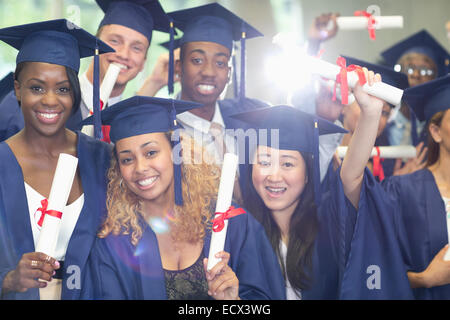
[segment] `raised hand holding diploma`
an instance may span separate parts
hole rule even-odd
[[[347,87],[354,88],[356,84],[362,81],[360,69],[356,66],[347,66],[344,58],[340,57],[336,60],[339,65],[337,65],[309,56],[305,56],[305,65],[307,65],[311,73],[319,75],[326,79],[335,80],[340,86],[342,97],[342,104],[347,104],[346,97]],[[370,86],[364,79],[362,87],[363,91],[375,97],[397,106],[401,101],[403,94],[403,90],[382,82],[376,82]]]
[[[43,205],[40,209],[42,212],[41,218],[42,226],[36,247],[36,252],[41,252],[51,257],[53,257],[58,238],[63,210],[66,205],[71,190],[77,167],[78,162],[78,158],[64,153],[60,153],[50,192],[48,201],[43,200]]]

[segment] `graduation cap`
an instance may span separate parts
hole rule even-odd
[[[425,30],[423,30],[399,42],[381,53],[386,62],[392,67],[394,67],[402,56],[408,53],[419,53],[427,56],[434,61],[437,67],[438,75],[439,77],[447,74],[450,56],[446,49]]]
[[[115,51],[105,43],[81,28],[66,19],[53,20],[22,25],[0,29],[0,40],[19,50],[16,59],[16,64],[23,62],[42,62],[60,65],[68,67],[78,73],[80,65],[80,58],[94,56],[94,104],[94,114],[97,120],[95,124],[95,134],[96,138],[101,138],[101,124],[99,120],[98,114],[100,110],[99,89],[99,66],[98,55],[104,53]]]
[[[0,80],[0,102],[3,98],[3,97],[14,89],[14,73],[12,72],[8,73],[3,79]]]
[[[129,0],[125,1],[115,0],[95,0],[105,14],[103,19],[100,23],[99,27],[110,24],[118,24],[132,29],[141,33],[151,42],[152,35],[152,31],[156,30],[168,33],[170,32],[170,19],[162,7],[158,0]]]
[[[160,132],[168,132],[177,128],[176,119],[176,114],[188,111],[192,109],[201,107],[202,105],[197,103],[179,100],[140,96],[134,96],[134,97],[121,101],[108,108],[104,109],[101,113],[102,124],[110,125],[110,138],[113,143],[125,138],[149,133]],[[174,160],[175,201],[177,205],[182,205],[183,202],[181,190],[181,166]],[[92,124],[94,118],[91,116],[82,121],[82,125]],[[171,141],[173,147],[179,141]]]
[[[417,116],[419,120],[423,121],[426,120],[427,122],[438,112],[446,110],[450,108],[450,75],[448,75],[443,77],[409,88],[404,91],[404,99]]]
[[[213,3],[205,5],[196,7],[167,13],[174,21],[175,27],[183,31],[183,35],[178,44],[180,46],[186,43],[199,41],[212,42],[222,45],[230,50],[230,54],[233,50],[233,41],[241,41],[241,69],[240,90],[239,95],[242,100],[245,96],[245,40],[264,35],[247,23],[242,19],[224,7],[217,3]],[[169,76],[169,81],[173,81],[173,76]],[[175,49],[172,46],[171,50]]]
[[[385,83],[403,90],[409,87],[408,78],[404,73],[397,72],[391,68],[371,63],[351,57],[343,56],[346,60],[348,66],[352,64],[357,65],[361,67],[366,67],[367,69],[380,74],[384,83]]]
[[[66,19],[59,19],[9,27],[0,29],[0,40],[19,50],[16,60],[17,64],[28,61],[37,62],[44,62],[66,66],[72,69],[78,73],[80,64],[80,58],[91,56],[95,55],[96,46],[98,46],[99,54],[115,51],[102,41]]]
[[[152,32],[154,30],[165,32],[170,34],[170,42],[171,44],[176,33],[172,20],[165,12],[158,0],[129,0],[125,1],[115,0],[95,0],[99,6],[105,13],[105,15],[99,26],[100,27],[110,24],[118,24],[132,29],[144,35],[151,44]],[[172,82],[169,86],[169,94],[173,93],[173,79],[170,81],[170,75],[173,74],[173,70],[171,74],[169,71],[169,82]],[[173,54],[173,50],[170,51],[170,61],[174,62]],[[169,66],[172,70],[173,66]]]
[[[319,205],[321,196],[320,191],[319,152],[319,135],[335,133],[347,133],[348,131],[341,127],[337,126],[330,122],[315,115],[301,111],[291,106],[283,105],[268,107],[232,115],[232,117],[248,123],[255,129],[268,129],[267,137],[258,135],[258,145],[264,145],[282,150],[295,150],[312,154],[314,163],[313,171],[316,204]],[[278,139],[272,142],[270,131],[272,129],[279,129]]]

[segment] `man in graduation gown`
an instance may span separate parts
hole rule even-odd
[[[262,34],[233,13],[217,3],[206,5],[168,13],[174,21],[175,27],[181,29],[184,33],[182,38],[177,41],[177,45],[181,47],[180,60],[175,62],[175,74],[179,75],[181,86],[181,92],[178,97],[182,100],[193,101],[203,104],[203,107],[178,115],[177,120],[207,151],[220,165],[223,160],[223,154],[227,152],[233,152],[242,157],[245,152],[240,152],[240,148],[245,148],[244,141],[248,141],[246,137],[236,139],[229,129],[243,129],[244,133],[249,127],[245,123],[231,117],[232,114],[239,112],[267,106],[267,103],[254,99],[245,98],[245,65],[241,65],[241,75],[238,98],[232,99],[220,99],[230,80],[232,70],[230,64],[233,52],[233,41],[241,41],[241,56],[245,57],[245,40],[261,36]],[[242,178],[246,169],[244,162],[249,163],[248,159],[241,158],[239,168],[239,180],[241,192],[246,189]],[[221,149],[216,142],[218,138],[212,133],[221,131],[223,142]]]

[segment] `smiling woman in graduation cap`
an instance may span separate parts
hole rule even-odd
[[[312,114],[305,113],[288,106],[278,106],[234,115],[239,119],[250,122],[257,129],[279,130],[278,136],[260,135],[253,159],[252,169],[248,175],[250,190],[243,202],[264,226],[272,245],[278,256],[285,275],[287,299],[336,299],[341,298],[364,299],[387,298],[393,296],[392,288],[409,287],[406,275],[397,279],[396,269],[403,266],[400,261],[395,265],[395,251],[386,253],[393,263],[390,271],[383,273],[382,284],[383,291],[370,291],[366,284],[366,266],[360,260],[365,256],[360,252],[353,252],[354,245],[370,250],[368,243],[355,241],[353,227],[358,213],[358,174],[364,171],[378,127],[378,121],[374,121],[381,114],[382,102],[364,93],[359,85],[355,89],[354,94],[362,110],[359,125],[356,131],[341,170],[329,192],[321,196],[319,165],[318,135],[346,131]],[[375,81],[379,81],[372,72],[365,73],[370,86]],[[347,278],[349,274],[361,277],[356,281]],[[341,285],[348,290],[342,295]]]
[[[20,132],[0,144],[0,201],[5,223],[0,231],[7,233],[0,238],[10,250],[0,252],[0,269],[1,297],[8,299],[75,299],[79,297],[82,274],[104,206],[106,190],[105,175],[109,162],[110,148],[106,145],[81,134],[67,130],[65,126],[68,119],[79,107],[80,93],[77,75],[80,63],[80,58],[113,50],[95,37],[65,19],[61,19],[0,29],[0,39],[19,50],[14,84],[15,94],[22,110],[25,126]],[[61,220],[62,229],[56,248],[55,257],[35,252],[35,246],[40,233],[40,213],[41,201],[48,197],[59,154],[63,152],[78,157],[78,170]],[[77,282],[73,286],[67,283],[68,278],[72,275],[74,266],[77,270]],[[53,279],[49,282],[41,281]]]
[[[230,219],[227,234],[224,251],[219,254],[223,260],[205,274],[211,236],[211,225],[218,187],[219,168],[202,158],[198,158],[199,147],[193,145],[192,139],[177,128],[174,121],[177,114],[200,106],[196,103],[176,100],[135,96],[102,111],[102,123],[111,125],[110,137],[115,144],[113,160],[108,174],[109,182],[107,197],[108,216],[101,229],[90,260],[90,276],[94,290],[86,293],[85,298],[108,299],[229,299],[284,299],[282,275],[276,258],[262,228],[250,214],[244,212]]]

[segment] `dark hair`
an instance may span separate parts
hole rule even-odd
[[[72,114],[76,113],[79,107],[80,107],[81,99],[81,92],[79,80],[78,75],[76,71],[66,66],[65,65],[66,72],[71,88],[72,95],[73,99]],[[18,81],[19,77],[19,75],[21,72],[29,62],[22,62],[18,64],[17,65],[14,74],[14,80]],[[19,104],[20,106],[20,101]]]
[[[433,124],[439,127],[441,126],[443,118],[445,114],[448,110],[436,112],[428,122],[426,127],[427,127],[428,132],[427,145],[428,149],[427,156],[427,166],[431,166],[432,165],[436,162],[438,161],[440,155],[439,148],[440,148],[439,143],[435,142],[431,134],[430,129],[431,124]]]
[[[300,197],[300,201],[295,209],[290,221],[289,232],[289,241],[287,247],[286,265],[281,256],[280,250],[281,232],[269,209],[267,208],[255,189],[252,182],[252,164],[249,169],[247,177],[248,189],[243,195],[244,201],[244,207],[248,209],[263,226],[275,252],[278,257],[284,277],[286,275],[292,287],[297,290],[302,290],[310,288],[312,280],[312,259],[314,244],[318,230],[317,208],[314,201],[313,162],[311,154],[300,152],[306,163],[306,169],[309,177],[304,189]]]

